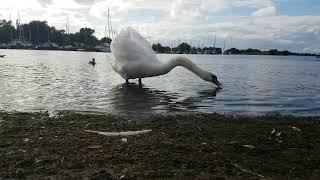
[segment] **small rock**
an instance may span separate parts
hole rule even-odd
[[[27,142],[31,140],[28,138],[24,138],[24,142]]]
[[[281,134],[281,132],[278,132],[276,135],[278,138]]]
[[[127,138],[122,138],[121,141],[123,142],[127,142],[128,141]]]
[[[201,145],[208,145],[206,144],[208,143],[205,142],[201,143]]]

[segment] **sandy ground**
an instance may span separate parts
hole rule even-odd
[[[89,115],[66,113],[62,116],[51,118],[45,113],[0,113],[0,178],[55,179],[162,179],[234,179],[277,179],[290,178],[317,179],[320,175],[320,117],[267,116],[255,117],[231,117],[215,114],[200,114],[180,116],[157,116],[146,119],[138,119],[122,118],[109,115]],[[85,131],[90,130],[110,132],[145,130],[152,129],[150,133],[128,136],[107,136]]]

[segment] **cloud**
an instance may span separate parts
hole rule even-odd
[[[224,11],[230,10],[234,8],[253,8],[258,10],[252,14],[259,16],[268,15],[273,14],[271,15],[276,15],[276,8],[272,0],[209,0],[211,1],[205,0],[176,0],[172,1],[171,8],[171,19],[177,20],[181,20],[192,19],[190,20],[205,18],[210,14],[220,13]]]
[[[260,8],[265,7],[274,6],[274,4],[272,0],[238,0],[234,2],[233,3],[237,6],[248,6],[256,8]]]
[[[288,3],[284,0],[160,0],[58,0],[30,0],[26,1],[16,0],[0,0],[1,5],[0,10],[2,18],[9,18],[10,13],[14,21],[17,17],[18,12],[20,10],[21,22],[27,22],[31,20],[47,20],[50,25],[53,25],[60,29],[64,29],[67,17],[69,19],[71,32],[75,32],[81,27],[85,26],[96,29],[96,35],[100,37],[104,36],[104,30],[107,23],[107,9],[110,9],[112,24],[118,31],[125,26],[134,26],[145,36],[167,44],[175,39],[176,44],[179,37],[193,44],[197,44],[212,45],[214,35],[217,35],[217,44],[221,47],[224,41],[227,40],[227,46],[230,46],[231,36],[233,40],[232,46],[239,48],[256,48],[267,49],[271,48],[286,49],[298,51],[316,51],[320,49],[320,16],[279,16],[276,2],[281,2],[284,7]]]
[[[185,20],[196,18],[201,16],[202,15],[201,11],[202,11],[201,7],[201,3],[200,1],[188,0],[177,0],[172,2],[170,14],[172,19],[187,19]]]
[[[52,3],[52,0],[38,0],[39,3],[44,7],[46,7]]]
[[[97,0],[74,0],[75,2],[81,4],[90,5],[95,3],[99,1]]]
[[[41,8],[41,6],[38,1],[39,0],[18,1],[20,0],[0,0],[0,10],[6,10],[10,11],[15,10],[20,10],[32,8],[37,9]]]
[[[286,49],[298,51],[302,51],[306,47],[312,47],[318,49],[320,48],[319,42],[320,40],[320,16],[282,16],[260,17],[246,17],[234,18],[234,19],[226,22],[206,24],[195,26],[191,24],[175,25],[170,22],[164,21],[156,24],[144,23],[126,24],[128,25],[132,25],[142,33],[145,37],[153,37],[154,40],[158,40],[167,44],[168,44],[169,40],[181,38],[181,39],[189,42],[192,41],[194,42],[199,41],[205,45],[212,45],[214,35],[217,35],[218,43],[217,41],[218,46],[223,47],[223,40],[227,40],[227,46],[230,46],[231,37],[233,40],[232,46],[239,48],[255,48],[266,49],[277,48],[282,50]]]
[[[252,16],[276,16],[277,14],[277,12],[276,7],[272,6],[270,6],[268,7],[262,8],[252,13]]]

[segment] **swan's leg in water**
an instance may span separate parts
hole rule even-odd
[[[130,80],[126,79],[126,85],[129,85],[129,81]]]
[[[142,82],[140,77],[139,80],[139,86],[142,86]]]

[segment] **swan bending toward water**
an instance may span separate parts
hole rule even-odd
[[[204,80],[211,82],[215,84],[220,88],[222,84],[218,81],[216,75],[202,69],[196,65],[189,59],[187,57],[179,56],[174,57],[166,63],[160,62],[157,58],[149,42],[136,31],[129,27],[120,32],[113,40],[111,44],[111,51],[113,55],[113,59],[112,66],[115,71],[120,74],[121,77],[125,79],[128,84],[130,79],[134,79],[139,78],[139,85],[141,85],[141,78],[151,77],[156,76],[163,75],[169,72],[177,66],[181,66],[189,70]]]

